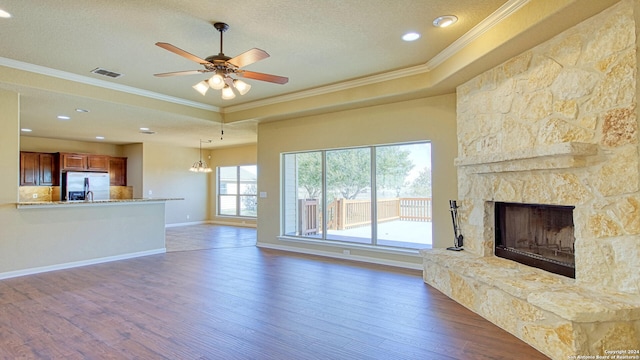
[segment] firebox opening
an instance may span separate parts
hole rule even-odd
[[[495,255],[564,276],[575,278],[574,235],[573,212],[574,206],[566,206],[495,202]]]

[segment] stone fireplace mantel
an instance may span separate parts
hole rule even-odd
[[[594,158],[598,153],[598,146],[594,144],[574,142],[567,142],[531,148],[521,149],[516,151],[504,152],[459,158],[454,161],[455,166],[468,169],[470,173],[474,173],[478,174],[523,171],[559,169],[585,167],[595,162]]]

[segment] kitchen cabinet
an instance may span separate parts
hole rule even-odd
[[[105,155],[91,155],[87,154],[65,153],[60,153],[61,170],[66,171],[89,171],[108,172],[109,168],[109,156]]]
[[[127,157],[110,157],[109,163],[110,186],[126,186],[127,184],[126,170],[127,170]]]
[[[24,152],[20,152],[20,186],[57,186],[58,184],[57,155],[52,153]]]
[[[87,155],[87,171],[100,171],[109,172],[109,161],[110,157],[105,155]]]
[[[83,154],[60,153],[61,170],[68,171],[85,171],[87,168],[87,156]]]
[[[57,169],[58,165],[57,154],[47,153],[39,153],[39,186],[57,186],[58,184],[59,178]]]

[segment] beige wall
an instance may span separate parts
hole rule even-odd
[[[164,251],[164,224],[163,219],[164,203],[138,205],[82,206],[63,208],[16,209],[19,180],[19,156],[20,146],[19,123],[19,94],[0,90],[0,126],[3,130],[0,134],[0,278],[53,267],[63,267],[72,263],[97,261],[106,258],[135,256],[135,254],[152,253]]]
[[[257,146],[253,143],[252,145],[218,149],[211,150],[207,153],[211,157],[206,160],[214,171],[210,179],[211,197],[209,203],[209,208],[210,218],[214,223],[247,226],[256,226],[256,220],[222,216],[216,216],[217,211],[216,184],[216,175],[215,171],[217,167],[226,166],[257,165]]]
[[[143,198],[143,146],[140,142],[135,144],[123,145],[123,155],[121,156],[127,157],[127,185],[133,187],[133,198]]]
[[[190,172],[189,169],[193,163],[199,159],[199,149],[169,146],[165,144],[143,143],[143,166],[142,197],[163,198],[183,198],[184,200],[171,201],[167,202],[166,211],[166,224],[176,224],[207,221],[209,219],[208,208],[208,200],[210,196],[209,179],[213,173],[206,174]]]
[[[94,154],[114,156],[123,156],[123,147],[118,145],[96,142],[89,142],[64,140],[26,136],[20,136],[20,150],[23,151],[46,152],[72,152]]]
[[[445,247],[453,245],[453,233],[449,210],[448,199],[455,199],[457,193],[456,172],[453,161],[457,154],[456,135],[456,94],[442,96],[314,116],[260,124],[258,134],[259,192],[267,192],[267,198],[259,198],[258,244],[268,247],[286,247],[300,251],[341,254],[343,247],[278,240],[280,233],[280,156],[283,152],[356,146],[426,140],[432,141],[433,204],[433,235],[434,247]],[[406,255],[357,250],[352,250],[351,255],[376,258],[392,262],[420,264],[422,259],[412,254]]]

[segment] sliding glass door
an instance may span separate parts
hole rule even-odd
[[[356,148],[356,149],[336,150],[326,151],[326,187],[327,191],[326,202],[326,227],[327,231],[326,239],[371,244],[372,233],[371,228],[372,211],[371,202],[371,148]]]
[[[330,149],[310,152],[283,154],[283,235],[325,241],[364,244],[374,246],[412,248],[430,247],[431,242],[431,145],[429,142],[400,144],[342,149]]]

